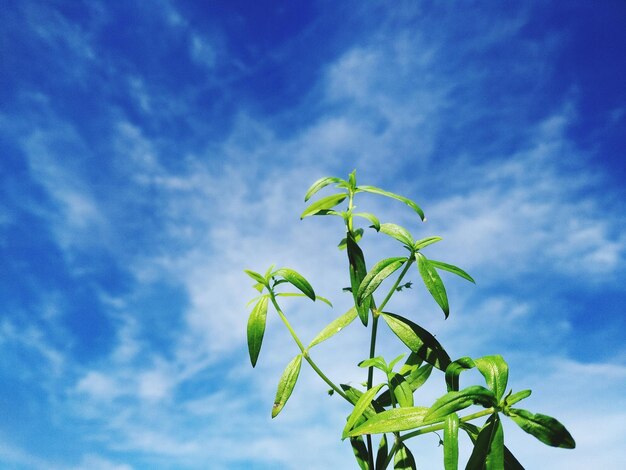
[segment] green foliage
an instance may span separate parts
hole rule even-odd
[[[416,460],[408,447],[409,439],[428,433],[443,431],[443,465],[446,470],[457,470],[459,466],[459,430],[463,430],[474,446],[465,469],[518,470],[524,468],[504,444],[503,415],[544,444],[555,447],[574,448],[576,443],[565,427],[554,418],[512,407],[531,394],[530,389],[506,393],[509,374],[508,364],[499,354],[476,358],[462,357],[453,361],[434,335],[410,319],[384,310],[393,295],[413,287],[404,278],[414,263],[425,287],[447,319],[450,314],[449,299],[439,271],[449,272],[475,284],[469,274],[457,266],[428,258],[421,250],[442,240],[439,236],[429,236],[416,240],[406,228],[393,223],[381,223],[376,215],[368,212],[354,212],[355,195],[368,193],[397,200],[408,206],[424,221],[423,210],[412,200],[373,186],[358,186],[354,170],[346,180],[334,176],[318,179],[306,192],[305,202],[325,188],[333,186],[340,191],[308,204],[300,218],[314,216],[340,216],[346,227],[338,247],[347,251],[349,286],[337,290],[351,291],[353,306],[322,329],[305,347],[278,303],[282,297],[298,297],[321,301],[332,307],[330,301],[316,294],[308,280],[294,269],[269,267],[264,275],[250,270],[244,271],[254,282],[253,287],[261,294],[250,301],[253,305],[247,325],[248,348],[252,367],[256,365],[262,345],[270,304],[291,335],[299,351],[286,367],[279,381],[271,415],[276,418],[286,404],[294,389],[304,360],[330,388],[329,394],[346,400],[349,410],[341,437],[349,440],[358,466],[364,470],[403,469],[416,469]],[[364,390],[345,384],[338,385],[323,372],[311,357],[311,349],[347,328],[358,317],[370,332],[371,340],[369,357],[357,364],[368,372]],[[355,227],[355,221],[368,222],[373,230],[398,241],[410,254],[387,257],[375,263],[369,271],[359,243],[366,232],[364,227]],[[404,351],[388,363],[383,357],[375,355],[377,333],[380,319],[399,340],[398,345]],[[431,373],[438,370],[448,391],[432,403],[415,404],[419,396],[416,392],[426,381],[437,379]],[[460,373],[475,367],[485,382],[460,388]],[[374,369],[380,370],[384,378],[382,382],[374,384]],[[371,436],[381,434],[378,447],[375,451]],[[486,418],[481,426],[473,422]],[[347,207],[338,207],[346,201]]]

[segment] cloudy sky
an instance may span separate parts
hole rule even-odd
[[[336,246],[343,235],[341,223],[326,217],[299,220],[305,191],[316,178],[357,172],[358,182],[385,188],[418,201],[429,219],[424,224],[402,203],[366,196],[356,203],[385,222],[402,223],[418,237],[438,234],[445,239],[426,253],[467,269],[477,285],[445,275],[452,311],[446,321],[412,270],[407,278],[416,284],[389,303],[389,310],[406,315],[434,332],[453,358],[500,353],[510,362],[510,387],[534,391],[523,407],[560,418],[577,440],[576,451],[548,448],[505,421],[507,445],[528,469],[612,468],[626,460],[626,355],[624,306],[626,302],[626,87],[626,5],[621,1],[582,2],[280,1],[5,1],[0,15],[0,466],[4,469],[309,469],[352,468],[351,449],[339,436],[349,410],[305,365],[291,400],[276,420],[269,417],[278,377],[298,350],[272,312],[257,368],[250,368],[246,343],[247,301],[256,294],[242,269],[265,271],[271,263],[298,269],[335,308],[292,298],[282,306],[305,342],[348,307],[346,259]],[[312,354],[334,380],[358,385],[365,377],[355,364],[367,356],[368,330],[355,323]],[[411,445],[422,469],[442,467],[437,435],[428,435]],[[403,248],[368,229],[363,241],[367,259],[404,255]],[[426,406],[445,390],[442,376],[433,374],[433,382],[415,400]],[[381,352],[391,359],[403,350],[389,332],[380,330]]]

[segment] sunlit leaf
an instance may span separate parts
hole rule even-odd
[[[380,225],[379,231],[394,238],[410,248],[414,243],[413,237],[411,235],[406,229],[396,224],[390,223],[385,223]]]
[[[505,400],[506,405],[509,406],[513,405],[526,398],[531,395],[532,391],[527,389],[528,390],[523,390],[512,394],[506,397]]]
[[[366,219],[371,222],[373,227],[376,231],[380,231],[380,225],[381,225],[378,218],[374,215],[370,213],[354,213],[353,216],[361,217]]]
[[[508,366],[504,359],[499,355],[493,355],[489,356],[485,356],[474,360],[475,366],[485,378],[488,388],[493,391],[498,401],[502,398],[505,392],[508,380]]]
[[[307,191],[305,195],[304,202],[308,201],[313,195],[323,188],[331,184],[343,182],[345,180],[335,177],[323,177],[313,183]]]
[[[363,280],[358,288],[356,300],[359,305],[373,293],[384,280],[388,277],[406,262],[408,258],[400,257],[394,257],[381,260],[372,267]]]
[[[418,355],[414,352],[411,352],[408,357],[400,371],[401,374],[406,376],[416,370],[422,365],[423,359]]]
[[[355,405],[353,410],[348,419],[346,425],[342,434],[342,439],[345,439],[349,435],[353,436],[349,432],[370,405],[376,394],[384,384],[380,384],[373,387],[368,390],[361,395]]]
[[[303,212],[300,217],[302,219],[308,216],[316,215],[322,211],[331,209],[339,204],[345,200],[348,195],[345,193],[340,193],[329,196],[323,198],[318,200],[307,207]]]
[[[357,314],[356,309],[353,307],[344,314],[334,320],[330,323],[312,340],[307,349],[309,349],[318,344],[328,339],[339,332],[348,325],[356,318]]]
[[[429,408],[423,407],[405,407],[403,408],[395,408],[384,411],[371,416],[367,421],[351,430],[348,434],[351,436],[403,431],[417,428],[426,424],[430,424],[434,421],[425,421],[424,417]]]
[[[309,297],[309,296],[305,294],[295,293],[279,293],[275,295],[278,297]],[[332,307],[332,303],[326,298],[318,295],[316,295],[316,301],[318,300],[323,302],[329,306]]]
[[[508,416],[512,418],[523,430],[532,435],[542,442],[550,446],[574,449],[575,445],[574,439],[564,426],[557,419],[541,414],[534,414],[526,410],[511,408],[508,412]]]
[[[282,277],[295,287],[305,294],[308,297],[315,301],[315,293],[312,287],[308,281],[301,275],[297,272],[291,269],[287,268],[283,268],[276,270],[273,274],[273,276],[278,276]]]
[[[356,169],[349,174],[349,178],[348,181],[350,189],[353,191],[356,189]]]
[[[424,214],[420,207],[413,201],[405,197],[386,191],[376,187],[370,186],[359,186],[358,189],[362,191],[381,195],[395,199],[400,201],[406,204],[410,207],[420,216],[421,220],[424,220],[425,218]]]
[[[438,236],[432,236],[416,241],[413,245],[414,250],[419,250],[429,245],[437,242],[442,240],[442,238]]]
[[[247,325],[247,337],[249,354],[252,366],[255,367],[260,351],[266,325],[266,321],[268,306],[268,296],[262,296],[253,309],[249,317]]]
[[[404,354],[400,354],[389,363],[389,367],[388,365],[390,371],[393,370],[393,369],[398,362],[406,355]]]
[[[430,363],[416,369],[405,375],[405,379],[409,386],[412,393],[424,384],[432,372],[433,367]],[[380,396],[376,398],[376,402],[381,406],[386,407],[391,405],[391,398],[389,390],[385,390]]]
[[[475,283],[474,279],[465,271],[453,265],[429,259],[430,264],[434,266],[439,269],[447,271],[457,275],[473,283]]]
[[[410,451],[403,442],[394,456],[394,470],[416,470],[416,463],[414,457]]]
[[[450,362],[450,358],[441,345],[428,331],[407,319],[392,313],[385,312],[381,315],[390,328],[409,349],[414,352],[424,360],[441,370],[445,370]]]
[[[374,367],[386,373],[388,371],[388,367],[384,359],[380,356],[371,358],[361,361],[358,365],[359,367],[364,368]]]
[[[458,443],[459,417],[455,412],[447,416],[444,422],[444,435],[443,439],[444,445],[444,466],[445,470],[458,470]]]
[[[445,371],[445,378],[447,386],[448,391],[459,391],[459,376],[462,371],[470,369],[475,367],[474,361],[468,357],[463,357],[454,361],[448,365]]]
[[[449,414],[462,410],[474,404],[481,405],[485,407],[495,406],[497,404],[493,392],[481,386],[471,386],[459,391],[455,391],[449,392],[435,401],[435,402],[428,411],[425,419],[430,420],[434,420],[443,418]]]
[[[272,410],[272,418],[275,418],[283,408],[291,395],[297,381],[301,367],[302,355],[298,354],[286,367],[279,381],[278,387]]]
[[[446,291],[442,281],[435,268],[424,255],[416,252],[415,257],[418,264],[418,269],[426,287],[441,308],[446,318],[449,316],[449,306]]]
[[[253,271],[246,269],[243,271],[254,280],[263,285],[267,285],[267,282],[265,278],[260,274],[254,271]]]
[[[391,378],[390,382],[394,395],[399,406],[404,407],[414,407],[413,392],[410,385],[406,379],[402,375],[395,373]]]

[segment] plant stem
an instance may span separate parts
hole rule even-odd
[[[381,311],[388,302],[396,290],[398,286],[408,271],[414,259],[412,256],[407,261],[404,267],[396,281],[390,290],[378,309]]]
[[[343,391],[341,388],[336,385],[324,374],[310,357],[308,352],[300,340],[284,314],[277,303],[274,293],[270,290],[270,298],[279,316],[285,325],[301,351],[304,358],[312,368],[320,377],[325,382],[339,395],[353,405],[354,404]]]

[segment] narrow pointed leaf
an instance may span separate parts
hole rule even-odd
[[[358,189],[362,191],[381,195],[395,199],[400,201],[404,203],[410,207],[420,216],[421,220],[426,219],[422,210],[416,203],[409,199],[405,197],[386,191],[376,187],[370,186],[359,186]]]
[[[249,354],[252,366],[255,367],[260,351],[265,330],[268,305],[268,296],[262,296],[253,309],[249,317],[247,325],[247,338]]]
[[[449,316],[449,306],[446,291],[442,281],[435,268],[424,255],[420,253],[416,253],[415,257],[418,264],[418,269],[426,287],[434,299],[441,308],[446,318]]]
[[[340,386],[352,404],[355,405],[363,394],[361,391],[346,384],[340,384]],[[384,408],[378,404],[374,399],[370,406],[364,411],[363,416],[369,418],[376,414],[384,411]]]
[[[348,180],[349,186],[352,190],[352,191],[356,190],[356,169],[349,174],[349,178]]]
[[[515,393],[505,398],[505,402],[507,406],[510,406],[515,404],[531,395],[532,391],[527,389],[528,390],[523,390]]]
[[[384,384],[380,384],[376,386],[371,388],[362,394],[355,405],[353,410],[348,419],[342,435],[342,440],[349,436],[349,432],[370,405],[376,394]]]
[[[390,371],[393,370],[393,369],[398,362],[406,355],[404,354],[400,354],[400,355],[393,359],[389,364],[389,366],[388,366]]]
[[[441,345],[430,333],[418,325],[405,318],[392,313],[385,312],[381,315],[390,328],[403,343],[424,360],[441,370],[445,370],[450,362],[450,358]]]
[[[323,188],[331,184],[338,183],[342,182],[343,180],[339,178],[335,177],[323,177],[313,183],[307,191],[305,195],[304,201],[306,202],[316,193]]]
[[[302,355],[298,354],[286,367],[279,381],[278,387],[272,410],[272,418],[274,418],[278,415],[285,405],[291,394],[294,388],[298,378],[301,366],[302,359]]]
[[[389,368],[386,363],[384,359],[380,356],[371,358],[361,361],[358,365],[359,367],[364,368],[374,367],[386,373]]]
[[[330,323],[312,340],[307,349],[309,349],[318,344],[328,339],[336,334],[352,322],[356,318],[357,314],[356,309],[353,307],[344,314],[334,320]]]
[[[444,424],[444,436],[443,440],[444,444],[444,466],[445,470],[458,470],[458,456],[459,454],[458,445],[459,417],[455,412],[446,417]]]
[[[476,437],[473,451],[467,463],[466,470],[502,470],[504,467],[504,456],[503,433],[500,420],[495,413],[487,421]]]
[[[349,263],[349,269],[351,285],[351,290],[357,311],[363,325],[367,326],[369,313],[370,299],[366,299],[361,303],[357,303],[357,293],[360,286],[367,273],[363,252],[354,239],[351,233],[347,233],[347,251]]]
[[[462,357],[449,364],[445,371],[445,378],[447,386],[448,391],[459,391],[459,376],[462,371],[470,369],[475,367],[475,363],[471,358],[467,357]]]
[[[350,438],[351,445],[355,458],[360,469],[365,470],[370,470],[369,465],[369,461],[367,448],[362,436]]]
[[[493,392],[481,386],[471,386],[459,391],[449,392],[435,401],[424,418],[428,420],[434,420],[443,418],[449,414],[462,410],[474,404],[478,404],[488,408],[497,404]]]
[[[416,463],[414,457],[410,451],[403,442],[400,447],[394,456],[394,470],[416,470]]]
[[[411,352],[408,357],[400,371],[401,374],[406,376],[416,370],[422,365],[423,359],[418,355],[414,352]]]
[[[504,470],[524,470],[524,468],[521,464],[505,445],[504,447]],[[477,439],[481,429],[470,423],[461,423],[460,426],[467,433],[471,440],[473,444],[476,444]]]
[[[371,222],[373,227],[376,231],[380,231],[380,225],[381,225],[378,218],[374,215],[370,213],[354,213],[353,216],[356,216],[364,218]]]
[[[249,270],[245,268],[244,272],[253,279],[259,283],[263,285],[267,285],[267,280],[260,274],[254,271]]]
[[[502,398],[505,392],[508,381],[508,366],[504,359],[499,355],[491,355],[476,359],[474,361],[476,367],[485,378],[488,388],[493,391],[498,401]]]
[[[384,280],[392,274],[407,261],[407,258],[401,257],[394,257],[381,260],[369,271],[358,288],[356,300],[359,305],[373,293]]]
[[[323,211],[331,209],[339,204],[345,200],[348,195],[345,193],[340,193],[329,196],[323,198],[318,200],[307,207],[303,212],[300,217],[302,219],[309,216],[315,215]]]
[[[361,239],[364,233],[364,229],[360,228],[353,231],[354,237],[354,241],[357,242]],[[338,245],[339,250],[341,250],[346,249],[347,245],[347,238],[343,238]]]
[[[396,373],[391,378],[390,382],[396,401],[400,407],[414,407],[413,392],[407,380],[401,375]]]
[[[279,294],[274,294],[278,297],[309,297],[309,296],[305,294],[295,293],[277,293]],[[318,295],[316,295],[316,301],[318,300],[323,302],[331,307],[332,307],[332,303],[326,298]]]
[[[356,427],[349,432],[350,436],[404,431],[416,428],[434,422],[423,420],[429,408],[423,407],[406,407],[404,408],[394,408],[375,414],[362,424]]]
[[[375,468],[377,470],[382,470],[387,459],[389,450],[388,449],[388,445],[385,433],[383,435],[379,443],[378,449],[376,457]]]
[[[555,447],[568,448],[572,449],[575,448],[575,442],[572,436],[562,424],[554,418],[541,414],[534,414],[526,410],[511,408],[509,412],[508,416],[512,418],[523,430],[532,435],[545,444]]]
[[[430,264],[434,266],[439,269],[447,271],[457,275],[475,284],[475,281],[468,273],[461,269],[453,265],[441,262],[442,261],[429,260]]]
[[[414,243],[413,237],[411,235],[406,229],[396,224],[390,223],[385,223],[380,225],[379,231],[394,238],[409,247],[412,247]]]
[[[272,276],[278,276],[282,277],[295,287],[305,294],[308,297],[315,301],[315,293],[312,287],[308,281],[301,275],[297,272],[291,269],[287,268],[281,268],[274,272]]]
[[[413,246],[414,250],[419,250],[429,245],[437,242],[442,240],[442,238],[438,236],[431,236],[433,237],[429,237],[416,241]]]
[[[413,392],[423,385],[431,374],[433,367],[430,363],[412,371],[404,377],[410,388],[412,393]],[[383,407],[391,406],[391,398],[389,390],[385,390],[380,396],[376,398],[376,402]]]

